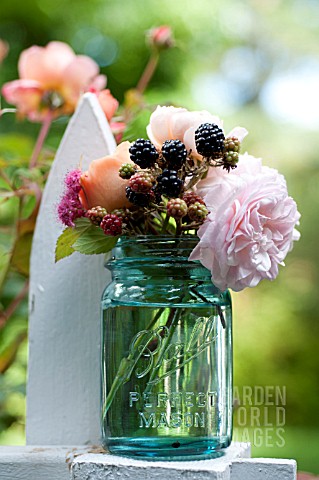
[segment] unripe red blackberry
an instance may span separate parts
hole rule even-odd
[[[226,152],[229,151],[235,152],[239,153],[241,144],[237,137],[227,137],[224,141],[224,148]]]
[[[162,155],[166,161],[167,165],[170,169],[179,170],[183,165],[186,161],[187,153],[185,145],[179,140],[167,140],[163,143],[162,150]]]
[[[183,181],[177,176],[177,172],[174,170],[170,170],[166,169],[157,178],[157,185],[156,190],[161,194],[165,195],[169,197],[178,197],[182,190],[183,186]]]
[[[104,207],[98,206],[94,207],[93,207],[86,212],[86,217],[90,220],[92,224],[99,226],[102,220],[105,216],[107,214],[107,210]]]
[[[106,214],[103,219],[100,225],[100,226],[105,234],[106,235],[112,236],[116,236],[121,235],[122,231],[122,219],[117,216],[118,215],[110,214]]]
[[[159,156],[159,155],[154,145],[148,140],[142,139],[138,139],[133,143],[129,149],[130,157],[133,162],[143,169],[153,167]]]
[[[197,202],[201,203],[201,204],[205,205],[203,198],[194,192],[191,191],[184,194],[182,198],[186,202],[187,206],[189,206],[194,203]]]
[[[130,179],[128,185],[131,189],[133,191],[139,193],[149,193],[152,188],[155,182],[155,180],[153,176],[149,173],[145,171],[141,171],[139,172],[134,174]]]
[[[133,164],[129,163],[126,163],[122,165],[119,170],[119,176],[124,179],[129,179],[135,174],[137,170],[137,166]]]
[[[122,219],[122,220],[124,223],[128,221],[130,216],[130,211],[126,208],[123,208],[119,209],[114,209],[111,213]]]
[[[219,125],[208,123],[204,123],[206,124],[201,124],[195,132],[195,142],[197,151],[201,156],[207,157],[218,158],[223,153],[224,149],[224,142],[225,138],[222,129],[217,126]]]
[[[188,214],[189,218],[193,221],[195,221],[198,223],[204,220],[208,214],[209,213],[205,205],[204,205],[199,202],[195,202],[188,207]]]
[[[125,188],[126,194],[126,196],[131,203],[137,206],[146,207],[150,202],[154,200],[155,196],[154,192],[152,190],[148,193],[142,193],[134,192],[129,186]]]
[[[188,209],[187,205],[184,200],[183,200],[179,198],[175,198],[168,201],[167,206],[167,211],[168,215],[176,219],[184,218],[187,214]]]

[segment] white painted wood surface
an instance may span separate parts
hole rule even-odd
[[[295,480],[297,473],[297,465],[295,460],[283,459],[257,458],[252,458],[250,459],[244,459],[234,460],[231,466],[231,480]]]
[[[105,454],[96,453],[100,448],[92,446],[64,446],[58,447],[48,446],[0,447],[0,480],[101,480],[105,479],[112,480],[128,479],[133,480],[160,480],[165,477],[174,480],[296,480],[296,464],[295,460],[271,459],[264,458],[254,459],[248,458],[250,454],[250,445],[243,443],[234,443],[225,452],[224,456],[216,459],[187,462],[160,462],[137,460]]]
[[[237,443],[233,442],[229,448],[224,451],[224,455],[219,458],[207,460],[171,462],[159,461],[150,461],[131,459],[112,455],[94,454],[85,454],[75,458],[71,468],[72,476],[72,480],[101,480],[106,478],[110,480],[126,479],[133,480],[159,480],[168,478],[172,480],[230,480],[230,467],[233,461],[239,458],[243,459],[250,456],[250,445],[246,443]]]
[[[0,480],[70,480],[71,474],[71,466],[73,461],[76,456],[81,455],[90,451],[90,447],[62,447],[35,446],[31,447],[0,447]]]
[[[81,162],[82,170],[86,169],[92,160],[113,152],[116,146],[115,141],[103,112],[94,94],[89,93],[84,95],[73,117],[70,121],[52,166],[49,178],[46,185],[35,231],[31,259],[31,278],[29,302],[30,311],[29,322],[29,356],[27,394],[27,422],[26,427],[27,445],[59,445],[97,443],[100,437],[99,417],[100,379],[99,373],[100,333],[99,303],[103,289],[107,282],[108,275],[103,265],[103,255],[87,257],[76,253],[55,265],[54,260],[55,242],[63,227],[57,222],[56,207],[63,190],[63,180],[66,172],[78,167]]]

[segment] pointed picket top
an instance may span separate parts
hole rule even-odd
[[[34,235],[31,262],[29,306],[29,356],[27,394],[27,445],[83,444],[97,442],[100,436],[99,417],[100,378],[99,374],[100,328],[99,300],[109,277],[103,266],[103,254],[87,257],[76,253],[56,264],[54,260],[55,242],[63,228],[57,220],[56,206],[63,191],[63,180],[67,172],[80,166],[84,171],[93,159],[101,157],[111,153],[115,150],[116,144],[108,123],[95,94],[89,93],[84,95],[67,128],[53,163],[44,192]]]

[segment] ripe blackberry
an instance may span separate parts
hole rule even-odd
[[[195,141],[197,152],[201,155],[205,157],[209,157],[218,158],[222,153],[224,149],[224,142],[225,138],[222,130],[215,124],[205,123],[206,124],[201,124],[195,132]]]
[[[159,156],[159,155],[154,145],[148,140],[142,139],[138,139],[133,143],[129,149],[130,157],[133,162],[143,169],[153,167]]]
[[[237,137],[227,137],[224,141],[224,149],[226,152],[229,151],[235,152],[239,153],[240,149],[240,142]]]
[[[106,214],[101,222],[100,226],[105,234],[105,235],[116,236],[120,235],[122,232],[122,219],[117,216],[118,215],[110,214]]]
[[[142,193],[134,192],[129,186],[125,188],[126,192],[126,196],[131,203],[137,206],[145,207],[146,206],[153,200],[155,196],[153,191],[152,191],[148,193]]]
[[[187,152],[185,146],[181,141],[177,140],[167,140],[163,143],[162,150],[162,154],[167,163],[168,167],[177,170],[181,168],[186,161],[187,156]]]
[[[169,197],[178,197],[181,192],[183,185],[183,181],[177,176],[177,172],[174,170],[170,170],[166,169],[157,178],[157,186],[156,188],[158,192],[165,195]]]
[[[204,205],[199,202],[194,202],[196,203],[191,204],[188,209],[188,214],[189,218],[193,221],[200,222],[204,220],[208,214],[209,213],[205,205]]]
[[[205,203],[202,197],[201,197],[197,194],[195,192],[191,191],[184,194],[182,198],[186,202],[187,206],[189,206],[194,203],[197,202],[201,203],[201,204],[205,205]]]
[[[187,214],[188,209],[187,205],[184,200],[183,200],[179,198],[175,198],[168,201],[167,206],[167,211],[168,215],[176,219],[184,218]]]
[[[129,179],[136,173],[137,169],[136,165],[130,163],[126,163],[122,165],[119,170],[119,176],[124,179]]]
[[[87,211],[86,216],[90,220],[92,224],[99,226],[103,218],[107,215],[107,211],[104,207],[98,206],[94,207],[91,208],[91,209]]]
[[[130,179],[128,185],[134,192],[141,193],[149,193],[152,188],[155,182],[155,180],[153,176],[149,173],[145,171],[141,171],[139,172],[134,174]]]

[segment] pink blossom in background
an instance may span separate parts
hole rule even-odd
[[[195,131],[202,123],[212,123],[217,125],[223,129],[223,122],[219,117],[212,115],[207,111],[189,111],[184,108],[178,108],[171,106],[166,107],[158,106],[151,116],[149,125],[147,127],[147,135],[157,148],[161,147],[165,140],[176,139],[181,141],[185,144],[187,151],[192,150],[192,156],[200,161],[203,157],[197,153],[195,143]],[[248,131],[240,126],[230,132],[228,136],[236,136],[240,141],[247,135]]]
[[[103,110],[108,121],[110,121],[113,117],[117,109],[118,109],[119,103],[112,95],[109,89],[105,89],[97,93],[97,96],[100,104]]]
[[[9,50],[9,46],[7,42],[1,39],[0,40],[0,64],[1,64],[8,54]]]
[[[158,50],[162,50],[170,48],[174,46],[175,42],[173,36],[172,30],[168,25],[163,25],[158,27],[153,28],[147,32],[147,38],[150,46]]]
[[[33,46],[22,52],[18,63],[19,79],[5,84],[2,89],[2,93],[7,102],[17,106],[19,117],[26,117],[32,121],[43,121],[49,113],[53,119],[64,114],[71,114],[74,110],[81,95],[92,88],[98,93],[106,86],[106,77],[99,74],[99,66],[90,58],[83,55],[76,55],[70,46],[62,42],[51,42],[45,47]],[[116,101],[112,96],[113,109]]]
[[[190,256],[190,260],[199,260],[207,268],[211,270],[213,283],[221,290],[228,288],[239,291],[247,287],[254,287],[263,279],[274,280],[278,274],[278,268],[283,262],[288,252],[292,249],[293,241],[298,240],[300,236],[299,232],[295,229],[299,222],[300,215],[295,202],[288,194],[285,179],[277,170],[268,167],[262,166],[261,160],[248,155],[242,155],[239,163],[239,167],[230,173],[212,172],[208,178],[199,183],[197,191],[204,195],[204,199],[210,212],[207,220],[198,231],[200,240]]]

